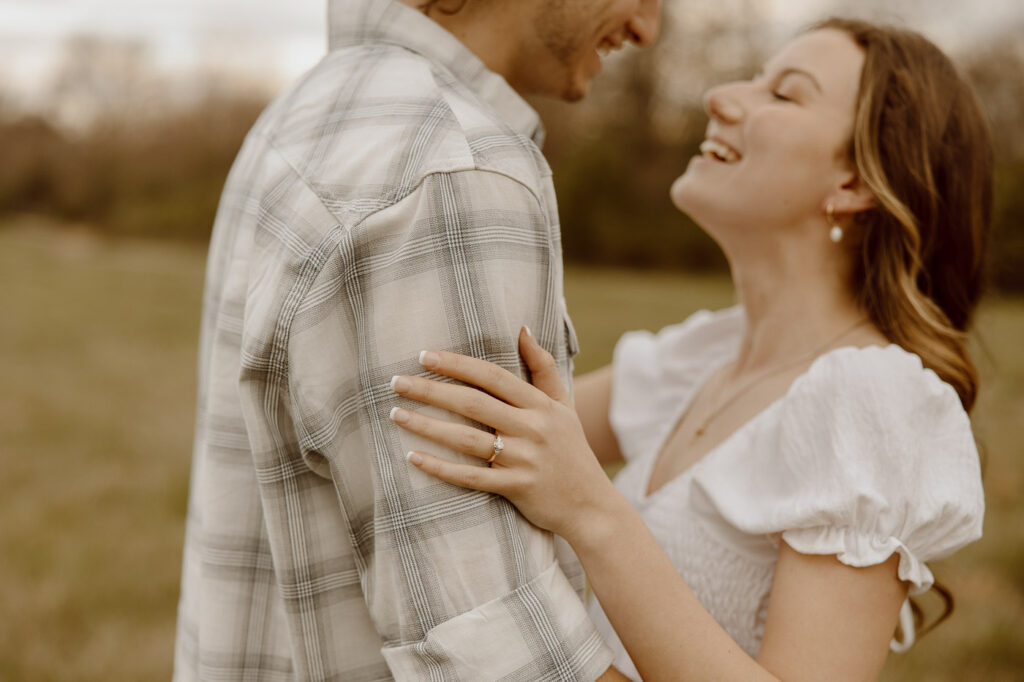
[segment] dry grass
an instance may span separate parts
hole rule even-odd
[[[194,370],[197,323],[204,255],[200,249],[102,242],[83,232],[57,235],[49,230],[26,228],[0,234],[0,296],[4,330],[0,337],[0,374],[4,387],[0,400],[0,491],[5,507],[0,529],[0,678],[16,680],[136,680],[169,678],[195,391]]]
[[[160,680],[169,679],[194,408],[195,353],[204,256],[201,248],[98,240],[86,232],[56,231],[27,222],[0,231],[0,480],[4,511],[0,519],[0,680]],[[907,656],[892,658],[884,680],[1020,680],[1024,659],[1024,510],[1021,500],[1021,426],[1024,416],[1024,299],[990,301],[979,321],[992,358],[985,363],[986,384],[976,424],[987,449],[989,511],[985,538],[938,569],[960,599],[956,616]],[[567,275],[568,297],[585,351],[576,364],[581,372],[607,362],[617,334],[628,328],[655,328],[678,320],[698,307],[718,307],[730,303],[730,287],[723,279],[572,268]]]

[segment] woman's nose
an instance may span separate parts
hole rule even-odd
[[[706,92],[703,101],[704,107],[710,118],[726,123],[737,123],[743,118],[744,110],[736,95],[736,84],[727,84],[712,88]]]

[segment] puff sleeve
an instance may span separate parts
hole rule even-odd
[[[650,453],[665,437],[667,429],[671,429],[682,405],[687,404],[711,371],[735,355],[745,319],[742,309],[737,306],[714,312],[702,310],[688,317],[684,322],[663,328],[657,334],[647,331],[632,331],[624,334],[616,345],[613,357],[613,373],[609,420],[627,462]]]
[[[984,504],[978,456],[968,417],[952,387],[922,365],[919,357],[893,345],[887,347],[841,348],[819,358],[805,375],[796,380],[779,406],[773,431],[762,433],[764,451],[741,469],[720,465],[703,472],[697,485],[731,524],[747,533],[779,534],[796,552],[837,556],[843,564],[860,567],[878,564],[898,553],[900,579],[909,583],[911,595],[928,590],[935,581],[925,562],[947,556],[981,537]]]

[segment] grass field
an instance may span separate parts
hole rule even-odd
[[[192,433],[195,361],[204,254],[200,248],[150,243],[106,242],[83,231],[53,230],[26,222],[0,230],[0,500],[0,681],[164,680],[169,679]],[[884,681],[995,681],[1024,679],[1024,460],[1024,300],[990,300],[979,317],[979,358],[985,381],[975,424],[987,454],[986,477],[988,508],[985,539],[936,568],[958,598],[957,614],[906,656],[891,657]],[[617,335],[629,328],[659,328],[701,307],[721,307],[732,300],[727,280],[569,268],[566,293],[584,349],[576,364],[581,372],[607,363]]]

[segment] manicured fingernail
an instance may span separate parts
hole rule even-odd
[[[407,391],[411,388],[411,383],[405,376],[395,375],[391,381],[391,388],[395,391],[400,393]]]
[[[398,424],[403,424],[409,421],[410,415],[410,411],[397,407],[393,407],[389,415],[391,420]]]
[[[524,325],[523,329],[524,329],[527,335],[532,338],[533,334],[529,327]]]
[[[438,354],[433,352],[424,350],[419,353],[419,363],[424,367],[428,369],[436,367],[440,364],[440,358]]]
[[[407,453],[407,461],[415,465],[418,465],[422,463],[422,456],[415,452],[411,451]]]

